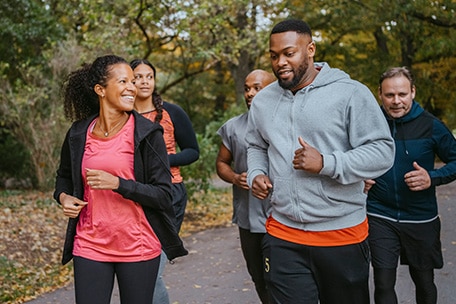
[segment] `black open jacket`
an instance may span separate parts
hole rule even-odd
[[[188,254],[176,230],[174,223],[175,216],[172,204],[171,179],[169,168],[169,162],[165,144],[163,138],[163,129],[159,124],[153,123],[132,110],[135,120],[134,143],[134,168],[135,180],[128,180],[120,178],[119,188],[115,191],[124,197],[140,204],[145,212],[146,218],[159,239],[169,260]],[[84,191],[81,167],[86,140],[87,129],[96,115],[87,119],[74,122],[67,134],[62,147],[60,164],[57,173],[54,197],[60,204],[59,195],[63,192],[74,196],[82,200],[84,196]],[[72,253],[77,224],[79,217],[69,219],[67,228],[62,260],[62,264],[68,263],[73,257]]]

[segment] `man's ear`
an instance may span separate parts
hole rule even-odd
[[[413,85],[411,89],[412,99],[414,99],[416,94],[416,87]]]
[[[307,46],[307,52],[308,52],[310,57],[314,57],[314,56],[316,52],[316,45],[314,41],[312,40]]]

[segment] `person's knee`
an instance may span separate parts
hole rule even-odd
[[[394,288],[396,281],[396,269],[382,269],[378,268],[380,269],[374,269],[374,278],[375,288],[381,290],[394,289]]]
[[[393,304],[397,303],[397,298],[394,287],[396,280],[396,269],[384,269],[374,268],[374,279],[375,289],[374,293],[375,303],[380,304]]]
[[[417,290],[424,292],[428,292],[431,293],[435,292],[436,286],[435,288],[434,279],[434,272],[431,268],[431,270],[419,270],[412,268],[410,268],[410,274],[413,281],[415,285]]]

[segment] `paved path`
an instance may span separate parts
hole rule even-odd
[[[252,283],[247,272],[240,248],[238,234],[236,226],[230,226],[200,232],[184,239],[185,246],[189,251],[189,255],[185,257],[176,259],[174,264],[167,264],[164,273],[164,279],[169,290],[170,303],[177,304],[252,304],[259,303]],[[74,303],[74,292],[72,284],[66,287],[40,297],[27,303],[32,304],[51,304],[59,303],[63,304]],[[120,303],[117,289],[115,288],[111,304],[116,304]]]
[[[201,231],[183,240],[190,253],[185,257],[176,259],[175,264],[166,266],[164,277],[169,290],[171,304],[256,304],[260,303],[256,295],[253,284],[250,280],[247,272],[240,248],[237,228],[233,226]],[[456,183],[438,187],[439,205],[442,222],[442,245],[445,263],[444,268],[435,272],[436,281],[439,291],[439,304],[451,304],[456,303]],[[400,303],[415,303],[413,285],[405,267],[399,267],[397,283],[396,287]],[[27,303],[32,304],[69,304],[74,303],[74,297],[72,285],[40,297]],[[113,297],[111,304],[119,304],[118,290],[114,290]]]

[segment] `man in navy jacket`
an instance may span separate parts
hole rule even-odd
[[[437,289],[434,283],[434,269],[443,267],[443,262],[440,238],[440,222],[436,197],[436,186],[448,183],[456,179],[456,140],[448,128],[439,120],[414,101],[416,90],[411,72],[406,67],[395,67],[386,71],[380,78],[379,93],[383,111],[387,120],[396,145],[395,161],[393,167],[383,175],[373,180],[366,181],[365,191],[368,192],[367,207],[369,222],[369,243],[371,250],[375,287],[375,303],[398,303],[394,288],[399,257],[402,264],[409,265],[409,271],[416,288],[416,303],[437,303]],[[435,169],[436,155],[445,165]]]

